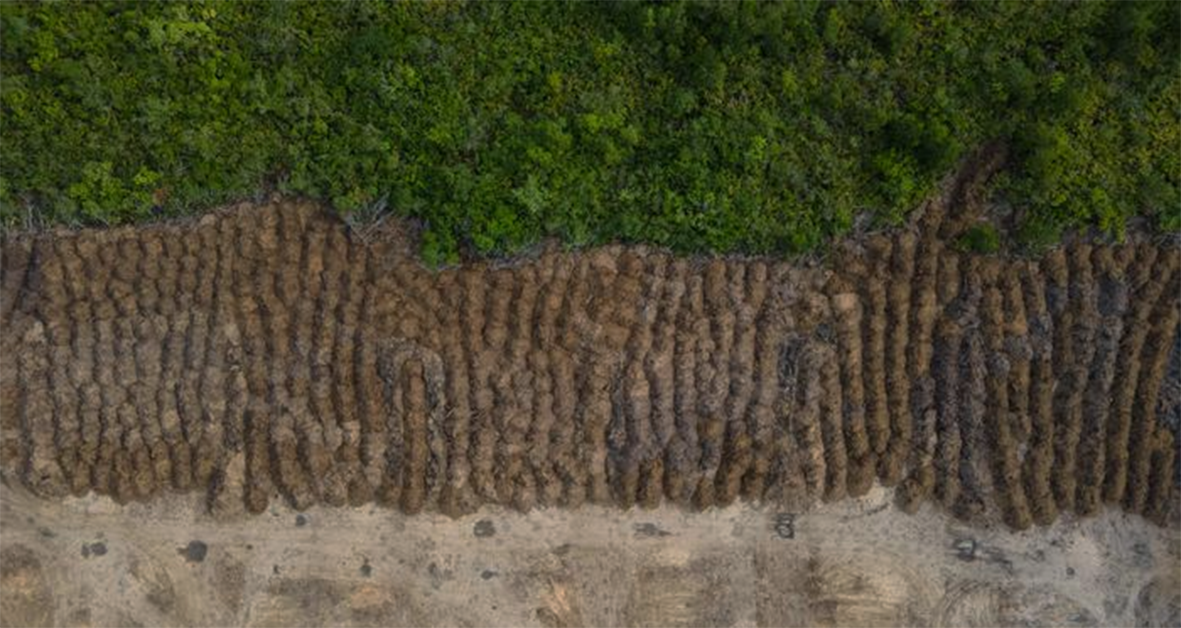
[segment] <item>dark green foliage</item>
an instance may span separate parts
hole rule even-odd
[[[507,254],[550,234],[577,245],[615,239],[652,242],[683,251],[794,252],[808,250],[851,227],[855,215],[868,211],[879,224],[897,224],[967,152],[995,139],[1010,144],[1012,160],[993,190],[1028,216],[1019,230],[1030,243],[1053,241],[1063,228],[1092,225],[1119,237],[1131,215],[1148,215],[1164,230],[1181,229],[1181,65],[1178,5],[1166,2],[839,3],[806,1],[775,3],[686,3],[68,2],[0,3],[0,223],[14,226],[31,214],[46,222],[117,223],[185,212],[271,188],[329,200],[343,212],[373,213],[384,207],[424,223],[424,256],[433,263],[453,261],[463,247],[482,254]]]
[[[970,228],[959,237],[956,245],[959,250],[978,253],[994,253],[999,251],[1001,244],[1000,235],[995,227],[989,224],[982,224]]]

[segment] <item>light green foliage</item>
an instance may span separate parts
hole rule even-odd
[[[868,211],[879,224],[898,224],[969,151],[993,140],[1010,144],[1012,158],[994,191],[1028,216],[1020,232],[1029,245],[1054,241],[1063,228],[1094,225],[1118,237],[1130,216],[1147,215],[1163,230],[1181,229],[1181,66],[1178,5],[1165,2],[803,2],[774,3],[234,2],[58,2],[0,3],[0,222],[18,225],[30,208],[51,222],[118,223],[191,211],[268,188],[325,199],[344,212],[363,215],[383,206],[424,223],[423,255],[431,263],[454,261],[462,248],[492,255],[510,253],[550,234],[577,245],[616,239],[651,242],[684,251],[795,252],[809,250],[851,227],[855,215]]]

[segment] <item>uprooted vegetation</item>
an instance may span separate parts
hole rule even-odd
[[[207,490],[212,508],[262,511],[276,494],[300,506],[376,502],[413,512],[430,509],[458,515],[490,502],[528,508],[593,503],[650,506],[665,501],[705,508],[747,498],[796,507],[863,494],[877,482],[895,487],[902,508],[933,501],[968,519],[1000,519],[1016,528],[1053,522],[1061,513],[1089,514],[1110,503],[1163,522],[1176,502],[1174,409],[1163,393],[1178,332],[1176,292],[1181,260],[1175,245],[1072,243],[1037,260],[973,254],[945,243],[941,206],[934,204],[912,229],[851,240],[835,248],[831,266],[796,265],[760,258],[685,258],[646,248],[615,246],[567,253],[554,246],[510,263],[477,262],[438,271],[423,268],[404,239],[378,236],[364,242],[318,206],[284,202],[215,213],[187,224],[12,236],[4,241],[0,453],[5,476],[47,496],[95,491],[125,503],[172,490]]]

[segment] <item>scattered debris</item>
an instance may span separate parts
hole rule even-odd
[[[185,548],[181,548],[178,552],[185,557],[188,562],[195,563],[203,562],[208,552],[208,547],[205,542],[198,540],[192,540]]]
[[[646,523],[639,523],[634,525],[635,535],[638,537],[646,537],[650,538],[671,536],[671,533],[658,527],[655,523],[648,522]]]
[[[493,537],[496,531],[492,521],[487,519],[483,519],[475,523],[473,532],[476,537],[482,538]]]

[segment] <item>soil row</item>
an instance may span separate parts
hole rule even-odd
[[[1014,528],[1050,523],[1061,513],[1091,514],[1107,503],[1164,522],[1176,500],[1176,438],[1164,392],[1175,388],[1180,254],[1171,246],[1071,244],[1037,260],[970,255],[943,246],[936,218],[911,231],[875,235],[838,246],[829,269],[762,259],[680,258],[639,247],[608,247],[573,253],[548,248],[510,263],[481,262],[434,272],[416,264],[402,238],[365,240],[314,206],[280,203],[222,211],[189,224],[9,237],[3,242],[0,455],[4,473],[46,496],[96,492],[126,503],[169,490],[206,490],[212,506],[262,511],[278,495],[297,506],[378,502],[414,513],[428,508],[457,516],[492,502],[524,509],[594,503],[651,507],[665,500],[702,509],[745,498],[796,508],[866,493],[875,483],[895,487],[903,509],[934,501],[965,518],[1001,519]]]

